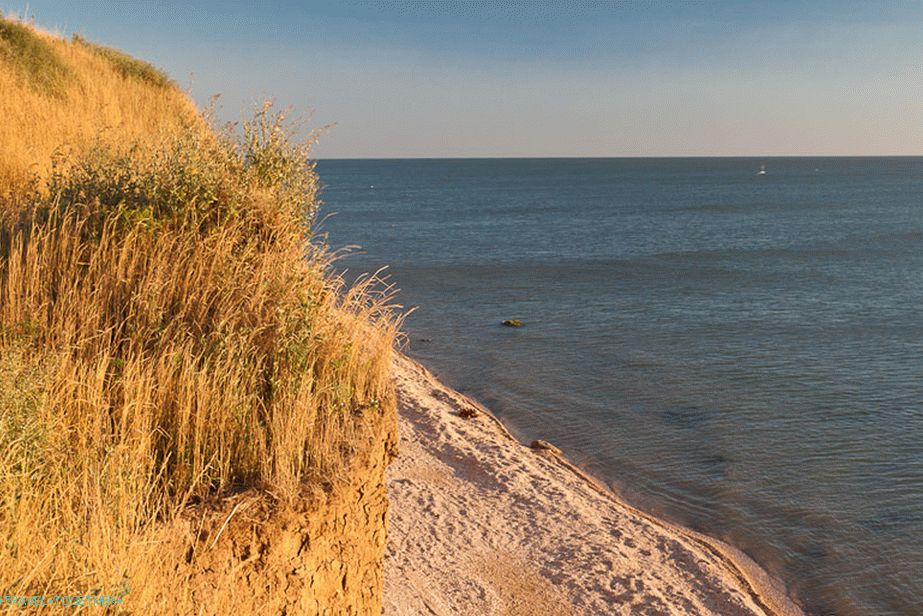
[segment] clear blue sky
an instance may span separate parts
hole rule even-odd
[[[249,2],[32,0],[28,3],[0,0],[4,11],[29,12],[40,26],[67,34],[78,32],[146,59],[165,69],[201,103],[221,92],[224,117],[233,117],[265,95],[301,111],[314,110],[313,125],[337,124],[324,136],[316,154],[322,157],[895,154],[923,154],[923,0],[704,2],[405,2]]]

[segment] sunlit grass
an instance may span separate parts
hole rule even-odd
[[[366,416],[393,410],[390,358],[399,323],[390,306],[390,296],[370,278],[348,290],[330,271],[330,255],[311,241],[317,183],[307,143],[292,139],[282,117],[266,105],[237,131],[214,133],[175,87],[122,71],[109,55],[34,32],[63,61],[80,87],[52,97],[31,87],[7,59],[0,62],[2,128],[0,144],[14,156],[1,162],[0,207],[0,585],[8,594],[142,592],[146,585],[165,585],[150,572],[166,570],[153,533],[195,504],[241,489],[264,491],[278,502],[294,501],[311,486],[336,484],[352,452],[368,441]]]
[[[124,77],[138,80],[156,86],[165,88],[174,84],[165,73],[148,63],[133,57],[119,50],[90,42],[81,36],[76,34],[72,38],[74,43],[88,49],[104,58]]]
[[[0,142],[3,148],[0,158],[0,194],[8,195],[26,186],[34,174],[43,177],[50,171],[55,154],[98,141],[123,151],[139,145],[159,142],[166,136],[208,130],[188,96],[159,77],[159,71],[139,61],[130,62],[124,54],[86,43],[78,37],[69,42],[28,25],[0,17]]]

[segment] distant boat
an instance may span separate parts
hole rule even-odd
[[[756,174],[757,175],[766,175],[767,173],[765,167],[765,165],[761,165],[760,169],[759,170]]]

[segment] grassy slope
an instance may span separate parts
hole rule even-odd
[[[339,468],[363,439],[363,415],[393,404],[389,358],[398,326],[383,298],[359,287],[347,293],[329,274],[329,256],[310,242],[317,184],[305,145],[288,140],[282,117],[265,107],[235,135],[212,132],[185,95],[156,70],[123,54],[79,40],[65,41],[0,17],[0,287],[0,575],[6,594],[121,593],[143,598],[150,561],[165,558],[149,540],[156,527],[181,515],[191,505],[240,488],[260,489],[280,500],[297,499],[308,484],[335,483]]]
[[[70,42],[9,20],[0,20],[0,131],[2,154],[0,158],[0,186],[5,190],[22,185],[32,173],[45,174],[49,171],[53,152],[98,139],[114,144],[129,145],[161,138],[163,134],[203,126],[193,104],[156,69],[113,50],[90,44],[78,38]]]

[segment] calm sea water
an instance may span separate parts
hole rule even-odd
[[[636,504],[737,545],[782,578],[813,614],[921,614],[923,603],[923,158],[866,159],[850,158],[728,159],[589,159],[326,161],[319,163],[326,212],[337,212],[324,226],[333,247],[356,243],[364,249],[341,263],[356,272],[388,265],[405,305],[419,307],[407,322],[411,352],[450,384],[488,405],[523,438],[543,437],[554,442]],[[523,319],[521,330],[500,326],[506,318]],[[754,174],[765,162],[767,175]]]

